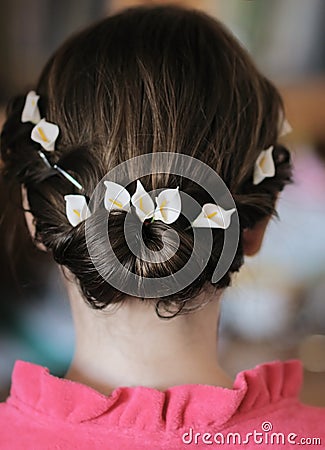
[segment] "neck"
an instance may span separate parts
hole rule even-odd
[[[164,390],[172,386],[184,384],[206,384],[232,388],[232,381],[219,366],[217,359],[217,329],[219,313],[219,292],[212,300],[200,311],[166,320],[159,319],[152,305],[131,297],[120,307],[110,313],[91,309],[81,297],[76,287],[72,282],[66,281],[75,325],[76,341],[74,357],[65,378],[85,384],[108,396],[118,386],[144,386]]]

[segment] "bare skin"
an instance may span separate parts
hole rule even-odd
[[[76,344],[74,357],[65,378],[86,384],[105,394],[110,394],[117,386],[145,386],[161,390],[180,384],[206,384],[232,388],[233,381],[219,366],[217,356],[217,329],[220,300],[220,293],[207,292],[201,295],[211,295],[211,301],[204,309],[188,315],[183,315],[166,321],[158,318],[152,305],[143,303],[135,298],[129,298],[127,302],[111,314],[91,310],[85,303],[73,283],[66,281],[76,330]]]

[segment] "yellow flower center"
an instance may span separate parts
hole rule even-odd
[[[265,165],[267,161],[266,155],[264,155],[261,160],[260,162],[260,166],[263,171],[265,171],[266,168]]]
[[[166,215],[164,211],[163,210],[163,209],[167,203],[167,202],[166,198],[161,204],[159,209],[160,209],[161,214],[164,219],[165,221],[166,219]]]
[[[123,204],[122,206],[122,203],[110,198],[109,197],[109,201],[120,208],[122,208]]]
[[[209,219],[213,217],[219,213],[216,211],[215,212],[208,214],[207,217]]]
[[[39,134],[41,138],[44,142],[49,142],[49,141],[46,136],[46,135],[41,127],[36,128],[38,129]]]
[[[141,210],[142,211],[145,213],[147,212],[144,210],[143,203],[143,197],[140,197],[139,202],[139,207]]]

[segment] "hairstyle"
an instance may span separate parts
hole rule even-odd
[[[142,6],[129,9],[101,21],[68,39],[49,60],[40,77],[36,89],[40,97],[39,106],[43,117],[59,125],[60,132],[55,151],[49,154],[49,160],[73,174],[90,194],[103,176],[115,166],[135,156],[163,151],[184,153],[205,162],[220,175],[234,198],[239,215],[241,232],[268,216],[275,214],[276,196],[291,179],[290,153],[278,143],[279,122],[284,115],[282,100],[277,90],[257,69],[248,54],[221,23],[202,12],[174,6]],[[110,304],[123,302],[125,295],[104,280],[94,267],[87,249],[84,221],[74,228],[68,223],[65,213],[64,195],[73,193],[73,188],[67,180],[48,170],[37,153],[38,145],[29,137],[33,125],[19,122],[25,98],[21,95],[10,103],[2,133],[1,148],[4,175],[7,181],[15,185],[25,184],[36,228],[36,240],[44,244],[58,264],[65,266],[75,275],[85,299],[92,308],[102,309]],[[180,239],[180,247],[174,256],[167,261],[159,263],[138,260],[128,248],[123,235],[124,211],[114,211],[109,214],[108,232],[113,250],[122,264],[141,277],[163,277],[181,270],[191,254],[193,246],[193,232],[185,229],[181,218],[169,225],[157,220],[144,228],[144,240],[150,249],[161,248],[163,231],[172,228],[177,231]],[[156,312],[160,315],[163,309],[173,315],[190,311],[199,306],[191,302],[210,280],[221,253],[224,231],[213,228],[213,250],[207,265],[200,275],[186,288],[174,295],[155,299]],[[212,200],[206,192],[189,180],[169,173],[144,176],[141,181],[146,190],[181,187],[202,205]],[[276,169],[275,177],[264,179],[258,186],[252,183],[254,164],[261,150],[272,146]],[[244,261],[241,237],[236,255],[227,273],[215,284],[216,290],[230,285],[232,273],[238,271]],[[131,194],[136,190],[132,182],[128,188]]]

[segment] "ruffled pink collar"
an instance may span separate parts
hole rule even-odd
[[[163,392],[151,388],[141,387],[120,387],[114,390],[111,395],[106,396],[83,384],[53,376],[47,368],[28,362],[16,361],[13,372],[11,391],[7,403],[31,413],[32,411],[55,418],[75,423],[91,421],[104,426],[134,427],[139,429],[174,430],[182,427],[208,423],[218,425],[223,425],[238,414],[273,404],[283,400],[297,398],[302,382],[302,365],[297,359],[283,362],[277,361],[260,365],[253,369],[240,372],[236,377],[232,389],[198,384],[174,386]]]

